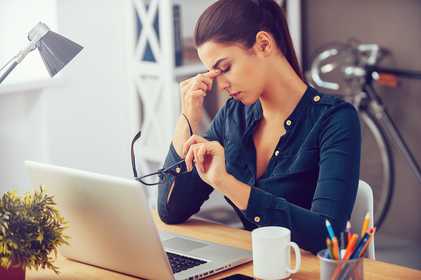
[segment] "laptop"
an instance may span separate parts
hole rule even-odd
[[[37,188],[43,184],[48,194],[53,195],[61,214],[69,224],[69,228],[64,232],[71,237],[69,246],[63,245],[60,249],[61,254],[70,259],[129,275],[147,279],[199,279],[253,260],[250,251],[178,235],[167,232],[158,232],[152,218],[150,209],[141,184],[137,181],[35,162],[26,161],[25,165],[29,173],[32,187]]]

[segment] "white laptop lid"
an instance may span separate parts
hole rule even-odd
[[[47,193],[53,195],[61,214],[69,224],[69,228],[64,232],[71,237],[70,246],[62,246],[60,250],[63,256],[85,263],[148,279],[174,279],[171,269],[159,238],[158,232],[150,216],[150,210],[141,185],[135,181],[87,172],[73,169],[28,161],[24,162],[29,172],[33,189],[44,185]]]

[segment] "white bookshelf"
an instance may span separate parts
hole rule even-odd
[[[154,166],[162,164],[168,149],[174,130],[176,119],[180,113],[180,101],[178,84],[181,79],[206,71],[205,67],[199,62],[192,65],[175,66],[174,49],[174,39],[173,12],[172,7],[174,3],[181,4],[181,15],[182,33],[185,37],[191,35],[183,30],[193,29],[193,25],[196,18],[189,16],[196,10],[197,17],[201,13],[200,9],[204,9],[214,1],[205,1],[139,0],[132,0],[133,6],[140,18],[142,28],[139,39],[135,35],[132,44],[132,50],[134,54],[132,58],[131,76],[133,81],[134,88],[138,94],[140,103],[139,114],[143,117],[139,118],[142,135],[138,148],[139,166],[143,166],[142,174],[151,171]],[[142,61],[148,42],[156,62],[148,62]],[[159,39],[153,27],[154,18],[159,10]],[[133,19],[133,34],[136,34],[136,19]]]

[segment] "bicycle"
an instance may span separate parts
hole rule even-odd
[[[318,89],[338,96],[353,104],[357,110],[361,119],[363,139],[360,177],[372,186],[374,198],[374,223],[378,230],[382,225],[389,211],[395,188],[394,184],[395,176],[394,158],[391,148],[391,141],[396,143],[421,184],[421,174],[419,164],[393,121],[375,87],[377,85],[395,88],[398,86],[398,78],[403,78],[421,80],[421,72],[409,70],[384,67],[379,65],[382,60],[390,54],[387,50],[376,44],[362,44],[352,40],[346,43],[331,43],[320,51],[312,62],[310,71],[305,74],[309,84]],[[377,153],[377,157],[366,157],[366,150],[370,150],[370,154]]]

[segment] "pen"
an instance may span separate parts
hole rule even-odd
[[[347,261],[350,257],[355,247],[355,245],[358,239],[358,234],[353,234],[348,243],[344,257],[342,259],[343,261]],[[341,263],[336,267],[331,279],[335,279],[336,280],[341,273],[344,263],[345,262]]]
[[[326,238],[327,250],[328,248],[327,252],[329,253],[328,255],[330,256],[327,256],[331,259],[334,259],[333,255],[332,242],[329,238]]]
[[[368,247],[369,243],[373,241],[372,240],[374,237],[374,235],[376,231],[376,227],[371,227],[371,233],[369,229],[369,231],[370,237],[368,241],[366,243],[361,252],[360,256],[364,256]]]
[[[337,260],[341,259],[340,256],[339,248],[338,243],[338,241],[336,237],[334,237],[332,241],[332,246],[333,256],[335,260]]]
[[[343,259],[346,260],[348,260],[350,257],[354,249],[358,239],[358,234],[353,234],[349,243],[346,249],[345,255]]]
[[[345,232],[341,232],[340,235],[340,257],[343,258],[346,250],[345,247],[346,249]]]
[[[347,238],[346,243],[346,247],[350,241],[350,240],[352,236],[351,229],[351,225],[350,221],[347,221],[346,228],[346,230],[345,231],[347,236],[345,237]]]
[[[371,227],[361,239],[358,243],[358,244],[353,251],[352,256],[351,254],[350,259],[352,259],[359,258],[363,256],[368,245],[371,239],[371,238],[375,231],[375,227]],[[341,268],[341,272],[339,278],[340,280],[345,279],[349,279],[349,274],[354,268],[351,266],[347,265],[343,270]],[[337,279],[338,275],[338,271],[335,271],[334,278],[331,279]]]
[[[326,225],[327,230],[331,240],[332,240],[336,237],[335,236],[331,223],[326,219],[325,223]]]
[[[361,232],[361,236],[364,236],[365,232],[366,233],[369,223],[370,218],[370,214],[368,211],[363,221]]]
[[[367,242],[369,240],[370,236],[369,232],[366,232],[362,238],[359,241],[352,253],[350,257],[350,259],[356,258],[359,257],[360,253],[361,253],[362,249]]]
[[[358,239],[358,234],[353,234],[348,243],[346,251],[344,257],[342,258],[343,262],[339,263],[334,272],[331,279],[333,279],[335,280],[341,275],[344,264],[350,257],[353,250]]]

